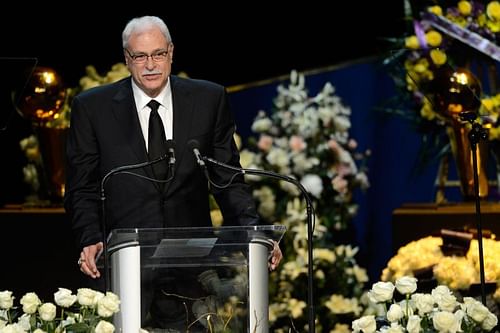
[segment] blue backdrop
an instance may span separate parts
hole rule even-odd
[[[375,110],[395,94],[395,88],[391,78],[378,60],[372,58],[340,66],[314,74],[306,75],[306,84],[311,96],[315,96],[327,81],[331,82],[336,89],[336,93],[346,105],[350,106],[352,111],[350,136],[358,141],[360,152],[369,149],[373,152],[369,162],[368,175],[371,185],[366,193],[356,193],[355,199],[360,205],[360,210],[354,221],[356,244],[360,249],[359,263],[367,268],[372,281],[377,281],[388,260],[393,255],[392,242],[391,217],[393,210],[408,202],[433,202],[435,195],[434,183],[438,165],[431,165],[418,174],[414,172],[418,151],[421,145],[422,137],[412,128],[412,124],[400,117]],[[250,129],[251,123],[259,110],[271,111],[273,98],[277,95],[276,86],[285,81],[277,79],[269,83],[258,85],[231,93],[230,98],[235,114],[239,133],[244,139],[253,134]],[[454,199],[452,193],[447,195],[447,199]]]

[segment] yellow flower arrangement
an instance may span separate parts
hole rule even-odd
[[[382,273],[381,281],[394,281],[403,276],[414,276],[415,272],[432,266],[433,275],[437,282],[447,286],[453,290],[468,290],[472,284],[479,283],[479,258],[478,241],[473,239],[470,243],[469,248],[465,256],[445,256],[441,249],[443,242],[442,237],[436,237],[430,236],[412,242],[400,248],[395,256],[391,258]],[[500,256],[500,241],[493,239],[483,238],[483,255],[485,271],[485,280],[488,282],[494,282],[498,285],[496,291],[493,296],[496,301],[500,303],[500,263],[498,259]]]
[[[465,37],[459,41],[454,38],[454,29],[472,34],[474,38],[479,37],[484,43],[496,44],[500,30],[500,2],[491,0],[486,6],[476,1],[467,1],[463,0],[458,2],[456,6],[446,8],[436,5],[426,8],[427,15],[420,21],[415,20],[413,34],[404,38],[404,81],[406,90],[410,92],[412,103],[415,103],[422,121],[419,128],[423,131],[435,131],[436,127],[426,123],[426,121],[435,123],[439,126],[444,126],[444,120],[440,113],[433,107],[431,97],[433,88],[432,83],[440,69],[449,66],[454,68],[472,65],[477,61],[482,61],[490,56],[494,59],[497,55],[489,55],[487,48],[482,48],[470,37]],[[490,96],[477,96],[481,101],[479,112],[481,122],[489,127],[489,136],[490,140],[500,139],[500,129],[498,125],[498,117],[500,110],[500,95],[495,91],[490,91]],[[451,24],[451,31],[443,32],[439,24],[434,24],[442,19]],[[488,80],[496,79],[496,75],[491,72]],[[496,87],[490,86],[490,90]]]

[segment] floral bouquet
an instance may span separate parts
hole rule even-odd
[[[315,210],[314,247],[314,291],[318,330],[335,327],[339,330],[347,330],[351,319],[363,312],[363,305],[359,302],[365,282],[369,280],[365,270],[358,266],[355,259],[358,249],[348,245],[334,246],[340,234],[343,242],[349,241],[345,235],[352,218],[357,213],[357,205],[353,198],[353,192],[357,189],[365,189],[369,187],[364,163],[369,152],[358,153],[356,141],[349,136],[351,110],[334,94],[335,90],[331,83],[326,83],[316,96],[309,96],[303,75],[292,70],[289,86],[278,85],[278,95],[274,101],[275,108],[270,112],[260,111],[252,125],[252,129],[259,137],[250,139],[247,148],[241,151],[241,163],[243,167],[263,169],[289,175],[300,181],[310,195]],[[307,240],[306,205],[299,190],[291,184],[254,176],[247,176],[246,181],[252,185],[260,214],[267,222],[285,225],[288,230],[281,242],[284,255],[283,264],[280,269],[270,274],[270,328],[273,332],[306,331],[308,319],[306,310],[308,261]]]
[[[54,303],[49,302],[43,303],[35,293],[31,292],[24,295],[20,300],[20,306],[14,306],[14,297],[11,291],[0,291],[0,333],[32,332],[36,333],[69,332],[78,332],[113,333],[115,328],[110,321],[113,315],[118,312],[120,302],[118,296],[110,292],[103,293],[85,288],[78,289],[77,295],[73,295],[69,289],[59,288],[58,292],[54,293]]]
[[[386,267],[383,271],[381,281],[394,281],[403,276],[413,276],[414,272],[429,268],[432,270],[432,275],[438,283],[445,285],[454,291],[468,291],[472,284],[479,283],[479,253],[477,240],[471,240],[469,247],[465,256],[445,256],[441,249],[443,242],[442,238],[429,236],[410,243],[400,248],[395,256],[390,259]],[[497,282],[497,287],[493,297],[496,302],[500,304],[500,264],[498,261],[500,254],[500,241],[492,239],[483,238],[483,257],[485,269],[485,278],[487,282]]]
[[[441,285],[434,288],[430,294],[417,293],[417,278],[404,276],[396,280],[395,285],[391,282],[376,282],[368,293],[370,300],[379,310],[379,316],[371,315],[364,316],[352,322],[352,329],[354,333],[361,332],[365,333],[382,332],[407,332],[411,333],[426,332],[448,332],[452,333],[459,332],[488,332],[494,329],[498,323],[498,317],[490,312],[486,306],[471,297],[464,297],[462,304],[446,286]],[[395,289],[403,299],[397,301],[394,294]]]
[[[477,80],[482,83],[483,95],[473,96],[479,106],[479,122],[489,129],[489,139],[496,142],[500,137],[499,115],[500,109],[500,96],[497,86],[498,69],[496,63],[500,58],[500,50],[496,45],[499,40],[500,24],[500,1],[489,1],[486,6],[478,1],[457,1],[456,6],[443,7],[439,5],[440,1],[434,2],[434,6],[424,7],[418,18],[409,16],[408,21],[412,22],[412,31],[405,37],[397,40],[399,50],[384,62],[396,66],[389,66],[398,90],[398,95],[389,103],[397,106],[385,109],[409,119],[415,126],[417,131],[423,135],[423,145],[419,160],[423,165],[440,158],[449,152],[449,141],[446,131],[446,120],[438,109],[432,97],[438,84],[437,80],[446,70],[465,68],[473,72],[483,74]]]
[[[335,89],[329,81],[316,96],[310,97],[305,86],[304,76],[292,70],[289,87],[281,85],[277,88],[278,94],[274,101],[275,109],[269,114],[261,110],[252,124],[252,131],[258,134],[257,140],[250,140],[248,149],[241,150],[241,163],[244,167],[264,169],[290,175],[298,180],[311,195],[320,224],[336,230],[344,230],[358,210],[352,196],[354,189],[367,189],[369,185],[365,162],[370,152],[356,152],[357,142],[349,136],[351,110],[341,102],[340,98],[334,94]],[[254,194],[259,204],[259,212],[263,218],[271,222],[278,221],[287,223],[281,219],[287,216],[289,221],[296,220],[305,221],[303,202],[297,201],[301,194],[296,187],[284,182],[277,183],[273,180],[264,179],[257,176],[248,176],[247,180],[256,188]]]

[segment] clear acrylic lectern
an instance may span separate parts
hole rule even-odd
[[[115,229],[109,234],[107,250],[110,266],[111,290],[119,296],[121,301],[121,309],[114,319],[117,332],[136,333],[142,328],[152,331],[171,332],[224,331],[239,332],[268,332],[268,258],[274,241],[279,241],[286,230],[285,226],[264,225],[260,226],[201,228],[129,229]],[[151,312],[160,313],[162,308],[167,309],[165,317],[175,317],[175,313],[180,311],[182,320],[171,324],[157,319],[150,321]],[[172,304],[181,304],[172,310],[169,310]],[[163,323],[156,328],[158,322]]]

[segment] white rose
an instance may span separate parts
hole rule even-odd
[[[39,313],[42,320],[47,321],[51,321],[55,319],[56,313],[56,306],[49,302],[41,305],[38,309],[38,313]]]
[[[402,277],[396,280],[395,286],[398,291],[402,294],[404,295],[409,294],[411,294],[415,292],[417,288],[417,279],[413,277],[405,276]]]
[[[264,118],[256,119],[252,125],[251,129],[252,129],[253,132],[257,132],[258,133],[267,131],[271,128],[272,124],[272,122],[269,118],[265,117]]]
[[[28,314],[24,313],[21,317],[18,318],[17,322],[22,329],[26,332],[29,332],[31,328],[30,320],[31,316]]]
[[[100,292],[87,288],[79,288],[77,292],[77,297],[78,303],[84,306],[95,307],[95,306],[100,298],[105,297],[103,296],[105,295]]]
[[[387,319],[391,322],[396,322],[400,319],[403,318],[404,314],[401,308],[398,304],[392,304],[389,309],[387,313]]]
[[[300,182],[307,191],[312,195],[317,198],[320,198],[323,190],[323,184],[321,179],[318,175],[312,174],[307,174],[302,178]]]
[[[443,295],[439,301],[438,299],[438,306],[441,310],[445,311],[452,312],[454,311],[458,304],[454,295],[450,294],[451,295]]]
[[[14,297],[12,297],[12,292],[10,291],[1,291],[0,294],[0,308],[8,310],[9,309],[13,306]]]
[[[466,313],[474,320],[479,323],[483,322],[490,312],[487,307],[478,301],[473,299],[471,300],[468,298],[465,303],[466,307]]]
[[[21,326],[17,323],[13,323],[15,324],[10,324],[5,326],[2,330],[1,332],[4,333],[23,333],[25,332]]]
[[[105,296],[98,301],[97,306],[97,311],[100,317],[106,317],[104,318],[111,317],[115,312],[116,314],[119,310],[119,306],[120,302],[118,297],[117,295],[112,293],[113,292],[107,292]]]
[[[459,327],[457,319],[453,314],[453,313],[445,311],[442,311],[435,313],[432,318],[434,328],[438,330],[440,332],[447,332],[454,333],[458,331]]]
[[[406,328],[408,332],[409,333],[418,333],[422,330],[421,329],[420,323],[422,318],[416,315],[413,315],[408,318],[408,322]]]
[[[28,314],[32,314],[36,312],[38,307],[41,303],[41,301],[38,296],[34,293],[32,292],[28,292],[30,293],[26,293],[21,299],[19,303],[23,305],[23,312],[24,312]]]
[[[382,329],[380,330],[384,333],[403,333],[404,331],[403,327],[397,323],[391,323],[391,325],[390,327],[386,327],[386,329]]]
[[[94,303],[95,293],[97,293],[93,290],[88,288],[81,288],[77,290],[77,299],[79,304],[85,306],[92,306]]]
[[[482,323],[481,322],[481,326],[484,330],[489,331],[493,329],[498,323],[498,317],[492,313],[489,313]]]
[[[58,292],[54,293],[54,299],[56,304],[64,308],[66,308],[70,307],[76,302],[77,298],[77,296],[72,294],[71,290],[70,290],[63,288],[58,288]]]
[[[47,333],[45,331],[39,328],[38,328],[34,330],[33,333]]]
[[[376,330],[376,323],[375,318],[372,314],[368,316],[364,316],[352,322],[352,328],[354,333],[362,331],[362,332],[367,333],[374,333]]]
[[[113,333],[115,329],[114,325],[109,322],[102,320],[97,324],[97,325],[95,329],[95,333]]]
[[[391,300],[393,296],[393,294],[395,287],[391,282],[378,282],[374,284],[373,284],[372,288],[368,293],[368,295],[371,301],[375,303],[386,302]]]
[[[423,315],[432,311],[434,307],[434,298],[429,294],[423,294],[417,293],[419,294],[414,294],[411,299],[413,300],[419,314]]]
[[[438,305],[439,309],[444,311],[453,312],[453,311],[458,304],[455,297],[448,287],[443,285],[440,285],[433,289],[431,293],[434,298],[434,300]]]

